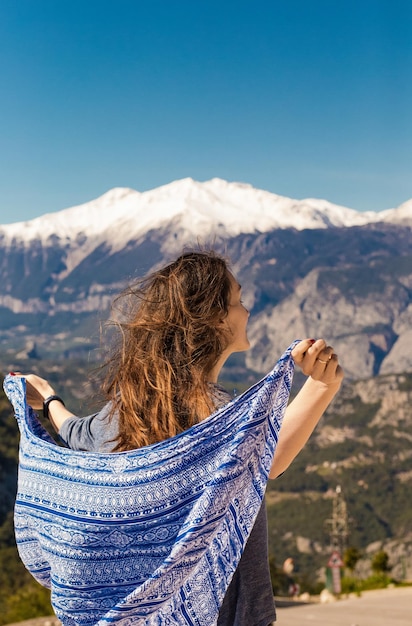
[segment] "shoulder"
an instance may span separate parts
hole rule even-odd
[[[216,383],[208,383],[208,385],[210,396],[216,409],[221,408],[227,404],[233,399],[230,393],[222,386]]]

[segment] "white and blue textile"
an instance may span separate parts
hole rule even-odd
[[[133,451],[105,454],[74,451],[57,445],[39,423],[36,415],[26,403],[24,377],[7,376],[3,387],[13,405],[21,433],[18,487],[15,510],[15,533],[20,556],[32,575],[42,584],[51,588],[53,609],[65,626],[152,625],[183,626],[211,626],[216,623],[219,609],[261,505],[284,412],[288,401],[293,373],[293,361],[290,355],[293,344],[264,379],[208,418],[181,434],[163,442]]]

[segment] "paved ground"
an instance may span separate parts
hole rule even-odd
[[[277,607],[277,626],[412,626],[412,587],[395,589],[377,590],[362,593],[362,596],[338,601],[332,604],[311,604],[288,607]]]
[[[275,626],[412,626],[412,587],[382,590],[364,592],[361,597],[352,598],[325,605],[315,604],[298,605],[297,603],[288,603],[292,606],[285,607],[277,606],[278,619]],[[26,621],[14,626],[57,626],[61,623],[54,617],[46,617]]]

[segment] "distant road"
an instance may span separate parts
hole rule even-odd
[[[362,596],[338,601],[331,604],[319,605],[321,604],[300,605],[289,607],[277,607],[277,626],[406,626],[412,626],[412,587],[404,588],[378,590],[363,592]]]

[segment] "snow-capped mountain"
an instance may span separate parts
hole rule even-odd
[[[0,226],[0,346],[3,352],[12,354],[36,343],[40,354],[87,352],[97,340],[97,317],[105,319],[112,298],[126,282],[171,259],[185,247],[213,245],[232,260],[234,270],[245,287],[245,300],[252,312],[250,331],[255,347],[247,358],[249,368],[264,372],[268,360],[261,355],[269,346],[272,354],[297,336],[317,336],[320,332],[338,344],[341,355],[352,354],[347,369],[353,376],[365,376],[399,367],[412,370],[409,349],[403,348],[412,324],[412,199],[396,209],[364,213],[316,199],[294,200],[256,189],[249,185],[214,179],[203,183],[183,179],[144,193],[122,188],[113,189],[94,201],[25,222]],[[356,345],[363,348],[358,355]]]
[[[80,234],[111,241],[112,249],[118,249],[131,239],[139,237],[146,232],[159,229],[173,220],[185,236],[207,237],[218,230],[222,235],[235,236],[241,233],[266,232],[274,229],[294,228],[298,230],[337,227],[347,227],[381,221],[395,222],[405,219],[412,219],[412,200],[395,209],[379,212],[360,212],[319,199],[295,200],[254,188],[248,184],[229,182],[216,178],[203,183],[186,178],[143,193],[127,188],[115,188],[93,201],[54,213],[50,213],[26,222],[10,224],[0,227],[0,235],[4,242],[32,241],[36,239],[45,243],[57,237],[62,241],[74,241]]]

